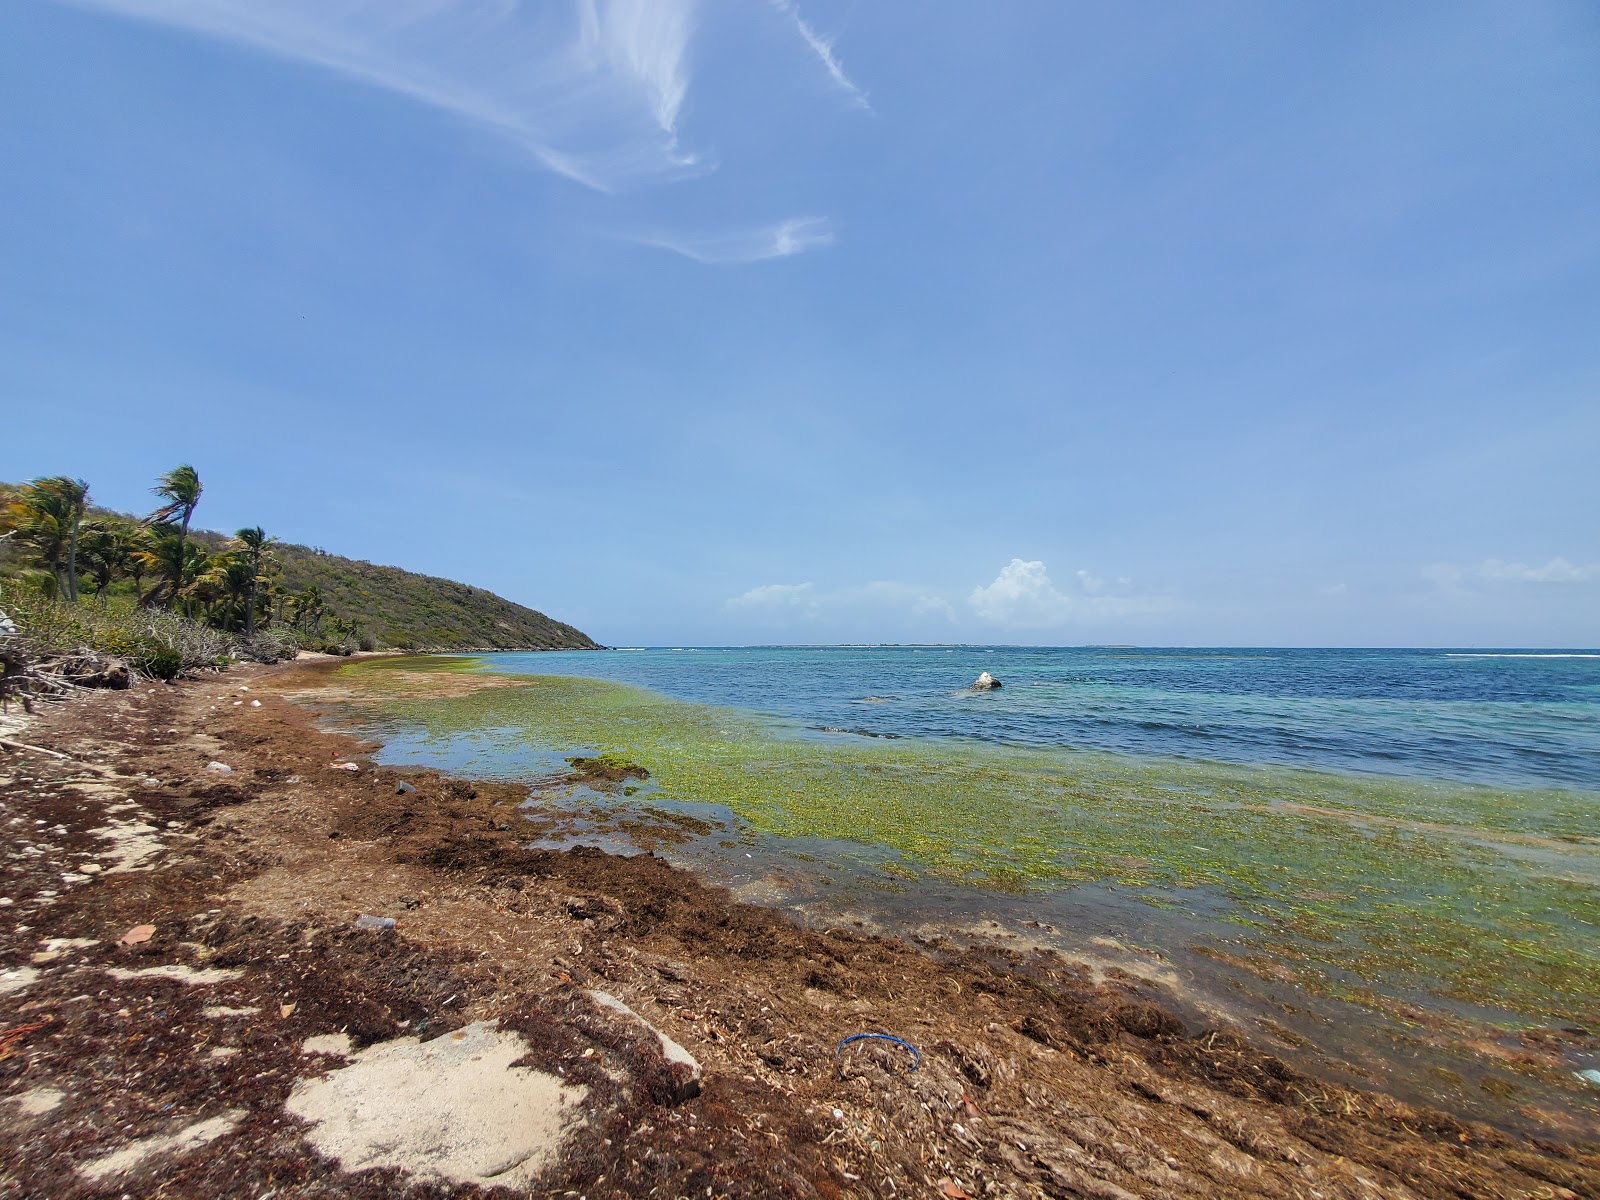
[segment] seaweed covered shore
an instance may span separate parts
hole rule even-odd
[[[1126,979],[1097,982],[1070,962],[1045,953],[954,953],[943,958],[854,929],[808,930],[648,856],[528,849],[519,811],[528,787],[373,766],[358,743],[324,730],[290,696],[323,687],[326,667],[246,667],[199,680],[83,695],[42,709],[17,739],[35,748],[0,756],[0,825],[8,833],[0,889],[0,1126],[0,1196],[389,1196],[411,1184],[421,1196],[538,1195],[1176,1197],[1576,1197],[1600,1194],[1600,1146],[1589,1128],[1533,1140],[1310,1077],[1225,1028],[1187,1026]],[[543,1143],[509,1165],[488,1160],[464,1174],[443,1149],[474,1098],[444,1084],[450,1046],[511,1038],[515,1059],[470,1076],[485,1090],[534,1074],[554,1082],[562,1103]],[[341,1080],[355,1124],[382,1099],[354,1068],[409,1047],[419,1052],[411,1075],[436,1086],[426,1122],[379,1128],[364,1155],[324,1135],[334,1121],[304,1100],[317,1080]],[[682,1087],[678,1060],[650,1038],[694,1061],[694,1087]],[[857,1032],[888,1032],[916,1049],[877,1038],[839,1045]],[[624,1029],[598,995],[632,1014]]]

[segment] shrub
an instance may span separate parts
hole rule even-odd
[[[273,663],[294,658],[301,648],[300,639],[289,629],[277,628],[256,633],[253,638],[239,640],[238,656],[252,662]]]
[[[130,600],[101,607],[89,602],[72,603],[47,597],[34,589],[10,588],[5,604],[18,629],[17,636],[31,658],[43,662],[81,652],[93,652],[120,660],[140,674],[168,680],[201,669],[214,669],[227,665],[238,651],[237,639],[169,612],[137,608]]]

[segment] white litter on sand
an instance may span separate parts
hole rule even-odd
[[[391,1166],[415,1176],[490,1186],[526,1187],[553,1161],[568,1130],[580,1117],[585,1088],[565,1086],[557,1076],[510,1065],[528,1050],[520,1037],[479,1022],[425,1044],[412,1037],[379,1044],[355,1054],[351,1065],[297,1083],[285,1107],[314,1126],[305,1136],[320,1151],[338,1160],[346,1171]]]
[[[117,967],[106,968],[107,973],[122,981],[149,978],[166,978],[193,986],[204,986],[236,980],[244,973],[240,970],[221,968],[192,968],[182,964],[171,964],[138,969],[121,968]]]
[[[80,1166],[79,1171],[90,1179],[96,1181],[135,1170],[147,1160],[162,1155],[191,1153],[233,1130],[245,1116],[243,1110],[231,1110],[221,1115],[193,1124],[173,1134],[154,1136],[137,1141],[107,1155]]]
[[[208,1019],[222,1019],[251,1016],[261,1012],[258,1008],[231,1007],[217,1005],[207,1007],[202,1010],[202,1016]]]

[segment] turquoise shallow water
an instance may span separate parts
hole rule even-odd
[[[686,700],[742,708],[812,725],[908,737],[948,737],[1038,747],[1054,746],[1477,782],[1513,787],[1600,788],[1600,651],[1050,648],[984,647],[757,647],[618,650],[590,653],[489,655],[489,670],[581,676],[635,684]],[[985,669],[1003,681],[1002,690],[979,694],[962,690]]]

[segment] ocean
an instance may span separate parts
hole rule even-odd
[[[500,654],[483,656],[488,670],[573,675],[633,684],[693,702],[736,707],[801,723],[904,737],[960,739],[1033,747],[1057,747],[1386,774],[1521,787],[1549,785],[1600,790],[1600,652],[1589,650],[1196,649],[977,647],[780,647],[664,648],[561,655]],[[1002,680],[1003,688],[983,694],[963,690],[984,670]]]

